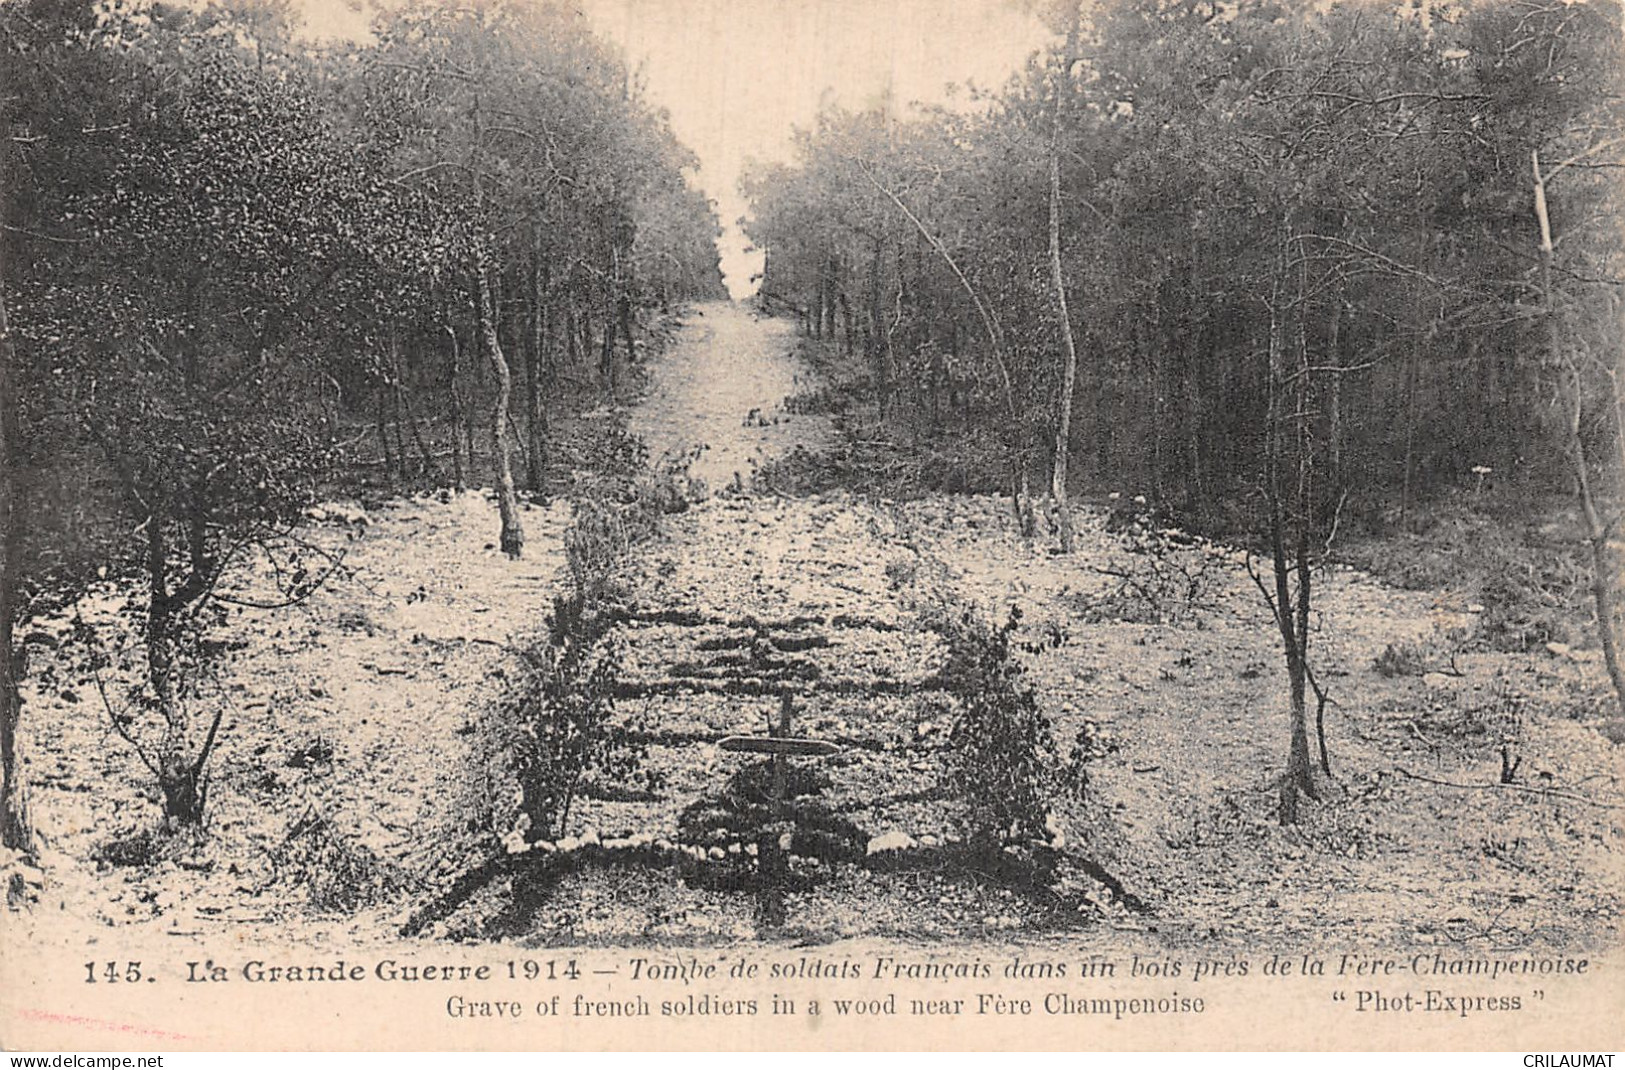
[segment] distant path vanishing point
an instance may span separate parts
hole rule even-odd
[[[697,304],[686,318],[676,343],[653,361],[651,391],[632,411],[631,430],[643,438],[653,459],[703,446],[705,450],[690,470],[690,476],[702,479],[713,492],[725,488],[737,475],[746,488],[757,465],[790,452],[797,444],[815,448],[830,438],[829,420],[822,415],[796,415],[783,411],[783,399],[808,385],[811,373],[792,353],[796,331],[791,321],[758,315],[745,305],[722,301]]]

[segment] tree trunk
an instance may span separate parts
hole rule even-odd
[[[145,631],[149,684],[164,726],[155,761],[148,761],[163,794],[165,824],[170,830],[199,828],[203,823],[207,784],[205,774],[225,708],[220,705],[202,741],[197,740],[197,723],[183,688],[183,639],[200,628],[195,614],[219,579],[221,563],[211,547],[216,490],[209,485],[213,474],[201,456],[185,485],[184,509],[170,510],[159,502],[147,519],[146,562],[149,584]],[[183,354],[185,392],[192,399],[208,396],[200,372],[199,348],[189,343]],[[169,524],[174,523],[184,540],[185,561],[172,571]]]
[[[473,468],[472,442],[467,442],[467,467],[465,471],[464,460],[467,422],[466,418],[467,402],[463,395],[460,344],[455,328],[448,322],[443,327],[451,342],[451,373],[450,396],[452,411],[452,422],[451,435],[455,485],[458,490],[464,490]]]
[[[883,374],[885,383],[883,412],[892,412],[896,406],[899,389],[898,363],[894,339],[897,323],[888,319],[884,335],[883,362]],[[899,310],[903,299],[902,283],[900,277],[897,301]]]
[[[1591,591],[1598,620],[1599,639],[1608,673],[1615,692],[1621,715],[1625,717],[1625,674],[1622,670],[1614,624],[1615,616],[1613,589],[1617,572],[1612,551],[1608,545],[1608,531],[1601,521],[1593,504],[1586,509],[1592,569]],[[1589,490],[1582,490],[1582,496],[1589,497]]]
[[[390,418],[386,426],[393,427],[394,447],[397,464],[396,470],[398,478],[404,481],[409,478],[408,465],[408,454],[405,438],[400,390],[391,370],[386,369],[384,374],[385,386],[388,392],[390,411]]]
[[[1202,385],[1199,379],[1200,366],[1198,362],[1197,347],[1194,335],[1188,341],[1186,361],[1182,373],[1184,400],[1186,471],[1186,498],[1191,503],[1203,503],[1207,501],[1204,452],[1202,448],[1204,411]]]
[[[1334,303],[1327,350],[1335,367],[1331,375],[1327,411],[1328,460],[1331,483],[1334,492],[1338,492],[1346,485],[1343,467],[1343,443],[1344,427],[1342,397],[1342,381],[1344,364],[1342,349],[1342,322],[1343,302],[1335,299]]]
[[[1207,406],[1202,374],[1203,366],[1201,355],[1207,329],[1187,295],[1183,303],[1184,335],[1182,349],[1182,364],[1180,376],[1183,395],[1183,418],[1185,433],[1185,497],[1188,504],[1201,507],[1208,501],[1207,486],[1207,460],[1203,446]],[[1194,288],[1189,284],[1194,271],[1193,258],[1183,260],[1186,295]]]
[[[1402,489],[1400,512],[1400,520],[1402,527],[1407,520],[1412,494],[1414,443],[1419,371],[1416,347],[1412,346],[1409,350],[1404,384],[1405,396],[1405,416]]]
[[[1168,422],[1166,407],[1167,373],[1167,342],[1160,308],[1156,323],[1140,336],[1143,343],[1147,333],[1151,336],[1149,359],[1151,370],[1151,478],[1154,500],[1164,502],[1167,498],[1164,484],[1166,427]]]
[[[1093,416],[1094,438],[1093,462],[1093,475],[1096,481],[1104,481],[1112,468],[1115,450],[1114,433],[1114,424],[1112,420],[1112,392],[1115,388],[1115,377],[1110,370],[1108,354],[1097,341],[1091,366],[1095,369],[1093,380],[1094,410]]]
[[[544,491],[548,435],[546,401],[543,386],[543,373],[551,371],[551,362],[548,357],[549,331],[548,307],[549,273],[542,263],[538,247],[533,276],[532,341],[530,349],[530,365],[527,376],[528,394],[527,404],[528,472],[530,491],[539,494]]]
[[[168,543],[165,531],[166,519],[161,513],[148,518],[147,566],[149,582],[149,600],[146,625],[148,677],[164,726],[154,766],[164,801],[164,821],[169,828],[201,826],[207,793],[200,776],[208,754],[203,749],[195,760],[191,719],[180,690],[176,650],[180,620],[190,601],[184,594],[169,591]]]
[[[1013,480],[1011,492],[1012,507],[1020,535],[1024,538],[1031,538],[1036,532],[1035,510],[1031,502],[1030,474],[1026,465],[1024,452],[1016,448],[1013,452],[1016,459],[1012,461]]]
[[[20,671],[21,660],[13,642],[21,564],[20,529],[17,502],[20,486],[20,434],[15,352],[9,331],[5,298],[5,277],[0,264],[0,846],[32,855],[35,849],[28,814],[26,785],[19,759],[17,737],[21,714]]]
[[[420,458],[422,477],[430,477],[433,473],[433,460],[412,407],[410,395],[406,388],[396,325],[391,323],[390,336],[391,377],[400,412],[411,430],[413,440]]]
[[[579,367],[586,361],[585,353],[591,350],[581,341],[581,333],[573,294],[567,293],[564,303],[565,319],[565,334],[568,351],[568,357],[572,365]]]
[[[883,238],[875,236],[869,274],[869,355],[874,384],[876,401],[882,414],[887,411],[889,398],[889,383],[886,373],[883,330],[884,315],[881,273],[883,261]]]
[[[1058,134],[1060,124],[1058,110],[1050,154],[1049,223],[1049,241],[1050,263],[1056,309],[1064,345],[1061,392],[1059,399],[1051,492],[1055,502],[1060,549],[1066,554],[1074,551],[1074,537],[1069,497],[1068,478],[1072,412],[1077,370],[1077,354],[1066,298],[1060,238],[1060,180]]]
[[[824,296],[826,323],[824,336],[832,341],[837,335],[837,298],[839,283],[838,266],[832,257],[827,261],[825,269],[826,273],[825,290]]]
[[[388,478],[389,470],[395,467],[395,457],[388,429],[388,419],[386,408],[390,396],[386,384],[379,384],[382,388],[378,391],[375,409],[375,429],[379,439],[383,455],[384,477]]]
[[[480,328],[497,389],[490,417],[490,437],[501,528],[500,543],[502,552],[515,560],[521,556],[524,539],[512,470],[510,447],[505,433],[512,388],[511,372],[502,350],[496,327],[491,298],[489,251],[482,241],[477,252],[477,281]]]
[[[627,365],[630,369],[635,363],[635,346],[632,315],[632,303],[624,281],[617,298],[617,318],[620,328],[625,349]]]
[[[1568,376],[1573,394],[1567,424],[1567,449],[1573,466],[1577,495],[1586,524],[1592,566],[1591,589],[1597,618],[1598,636],[1607,669],[1621,714],[1625,716],[1625,671],[1621,665],[1616,632],[1612,590],[1617,581],[1612,554],[1608,542],[1614,523],[1603,521],[1594,494],[1582,428],[1583,406],[1583,384],[1579,366],[1565,344],[1561,310],[1557,302],[1552,277],[1555,255],[1547,203],[1546,188],[1537,151],[1532,151],[1535,211],[1541,238],[1541,287],[1551,360]]]
[[[603,314],[604,319],[600,341],[600,373],[608,400],[613,404],[617,397],[617,377],[615,357],[615,332],[613,307],[606,293]]]
[[[1310,510],[1312,506],[1312,461],[1307,422],[1309,400],[1307,351],[1300,343],[1290,377],[1286,356],[1285,327],[1279,314],[1286,300],[1285,263],[1288,245],[1283,235],[1273,271],[1270,304],[1268,394],[1266,449],[1266,486],[1269,508],[1269,536],[1274,584],[1272,609],[1281,638],[1289,678],[1290,734],[1289,758],[1280,789],[1279,822],[1284,825],[1298,823],[1302,798],[1320,798],[1310,746],[1307,708],[1309,624],[1312,592],[1309,553]],[[1294,429],[1293,515],[1287,516],[1281,486],[1284,426],[1289,423]],[[1283,397],[1288,379],[1295,384],[1291,394]],[[1295,599],[1292,588],[1294,573],[1299,581]],[[1289,537],[1296,557],[1288,556]]]

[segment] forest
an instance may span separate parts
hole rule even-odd
[[[1292,674],[1293,777],[1314,793],[1304,701],[1315,685],[1308,654],[1314,568],[1344,524],[1378,530],[1404,524],[1420,501],[1485,487],[1574,495],[1584,518],[1597,636],[1623,713],[1625,686],[1618,655],[1614,507],[1621,450],[1620,335],[1620,13],[1615,5],[1583,3],[1347,4],[1308,14],[1281,3],[1114,4],[1088,14],[1066,2],[1049,10],[1059,42],[976,114],[911,114],[890,99],[865,112],[830,109],[799,137],[795,164],[761,167],[745,181],[753,202],[752,238],[768,253],[762,291],[847,355],[862,354],[861,388],[884,419],[904,426],[935,460],[926,479],[946,489],[1005,490],[1026,533],[1041,496],[1053,514],[1060,550],[1072,550],[1071,495],[1130,488],[1193,530],[1263,547],[1272,574],[1259,590],[1272,609]]]
[[[743,229],[763,264],[749,301],[729,301],[716,203],[638,64],[567,3],[437,0],[379,4],[364,38],[313,41],[286,0],[0,0],[0,650],[0,880],[28,938],[93,942],[107,926],[180,940],[232,930],[263,940],[608,942],[1091,939],[1107,950],[1323,937],[1471,950],[1613,948],[1618,942],[1625,688],[1618,589],[1625,464],[1622,8],[1613,0],[1133,0],[1024,2],[1044,41],[1003,85],[958,87],[941,102],[833,95],[793,137],[793,152],[745,167]]]
[[[290,527],[338,468],[369,457],[405,479],[487,480],[498,489],[502,551],[518,558],[525,542],[515,487],[542,490],[550,461],[549,410],[562,388],[615,394],[622,368],[639,360],[639,324],[674,301],[720,294],[713,210],[682,174],[693,163],[620,61],[564,10],[550,7],[475,11],[437,3],[390,10],[369,43],[314,50],[295,40],[295,9],[278,3],[202,7],[30,2],[0,8],[6,54],[4,293],[7,566],[3,610],[6,649],[29,602],[109,569],[140,573],[149,588],[142,620],[153,700],[164,727],[143,757],[160,781],[167,816],[194,825],[202,820],[201,776],[217,727],[188,715],[180,684],[222,575],[249,546],[272,547],[284,561],[283,601],[305,598],[333,565],[290,540]],[[5,679],[7,769],[16,717],[16,680]],[[7,791],[6,843],[19,843],[18,797]],[[377,439],[358,450],[358,418],[376,422]]]

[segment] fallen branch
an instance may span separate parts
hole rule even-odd
[[[1411,779],[1464,790],[1511,790],[1535,795],[1555,797],[1580,802],[1600,808],[1613,810],[1625,808],[1621,804],[1609,803],[1591,799],[1579,794],[1555,788],[1544,788],[1519,784],[1497,783],[1463,783],[1445,780],[1415,773],[1396,765],[1395,771]]]
[[[132,748],[142,763],[155,778],[160,775],[156,765],[126,726],[123,718],[113,707],[100,671],[100,667],[92,659],[90,666],[94,682],[112,727]]]
[[[331,560],[330,566],[314,580],[299,584],[294,591],[285,598],[277,601],[269,601],[231,596],[215,592],[213,596],[215,600],[224,604],[245,608],[271,610],[289,607],[303,603],[323,588],[330,578],[344,569],[342,554]]]
[[[1407,727],[1416,737],[1426,745],[1435,750],[1440,749],[1440,745],[1425,734],[1421,730],[1414,719],[1406,722]]]

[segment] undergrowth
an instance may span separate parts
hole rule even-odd
[[[271,850],[271,861],[280,879],[305,889],[311,907],[320,912],[350,913],[381,901],[398,889],[400,882],[374,851],[337,828],[325,814],[313,808],[292,823],[284,839]]]
[[[1064,800],[1081,798],[1087,783],[1083,753],[1063,754],[1055,739],[1050,718],[1040,707],[1033,689],[1023,681],[1023,669],[1012,650],[1012,641],[1020,622],[1020,612],[1013,608],[1005,624],[993,627],[964,609],[946,608],[929,624],[942,636],[949,650],[940,677],[953,702],[944,787],[966,804],[961,820],[966,841],[991,854],[1006,846],[1055,841],[1053,809]]]
[[[573,803],[590,779],[648,790],[657,786],[655,775],[644,768],[647,749],[628,734],[634,726],[616,722],[615,686],[619,679],[620,650],[607,617],[592,611],[587,593],[581,589],[556,599],[545,639],[522,654],[528,672],[517,705],[519,726],[513,754],[521,791],[519,830],[525,839],[557,839],[566,832]]]
[[[1545,525],[1515,519],[1503,508],[1454,495],[1429,504],[1408,527],[1353,539],[1339,550],[1339,558],[1396,586],[1417,590],[1450,590],[1469,603],[1482,605],[1476,640],[1488,649],[1504,652],[1533,651],[1553,642],[1571,645],[1595,644],[1594,608],[1589,598],[1587,549],[1562,510],[1554,510]],[[1531,512],[1526,503],[1518,514],[1527,517]]]
[[[626,556],[657,532],[663,516],[686,510],[705,491],[686,475],[695,456],[663,457],[651,465],[644,443],[618,425],[610,429],[596,454],[597,468],[577,479],[573,492],[574,518],[564,537],[571,589],[556,600],[542,637],[520,654],[526,670],[513,706],[513,760],[519,788],[518,813],[512,834],[524,843],[565,836],[574,802],[588,785],[603,782],[639,792],[658,789],[658,777],[645,766],[647,746],[637,742],[642,724],[617,712],[620,651],[614,628],[619,573]]]
[[[1174,624],[1191,618],[1211,606],[1216,574],[1215,559],[1200,540],[1173,526],[1171,520],[1155,511],[1143,497],[1126,498],[1112,494],[1105,529],[1114,536],[1118,552],[1104,563],[1091,566],[1093,571],[1112,580],[1105,594],[1090,598],[1078,609],[1087,620],[1153,624]]]
[[[787,454],[760,466],[752,476],[752,489],[765,493],[793,496],[844,490],[904,500],[934,493],[965,494],[1000,494],[1008,490],[1008,451],[999,433],[991,429],[1005,426],[997,416],[961,408],[923,405],[920,398],[908,396],[910,383],[898,382],[899,399],[884,415],[873,401],[874,392],[866,373],[855,359],[842,356],[834,345],[802,339],[797,355],[818,372],[819,382],[783,400],[786,412],[829,415],[840,434],[835,445],[816,451],[799,446]]]

